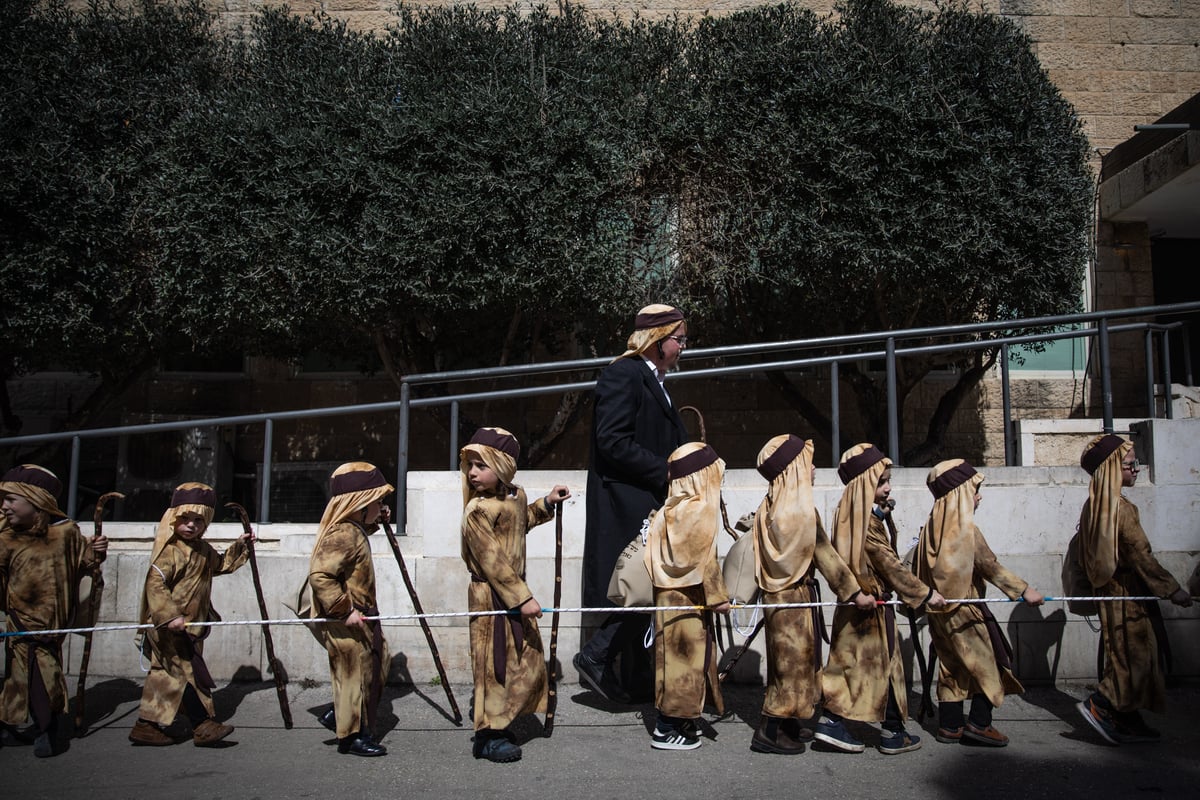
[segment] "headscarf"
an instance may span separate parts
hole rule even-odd
[[[974,566],[975,497],[985,477],[963,459],[953,459],[940,462],[931,469],[927,477],[927,485],[936,500],[921,535],[921,547],[916,565],[918,577],[947,597],[965,598],[973,582]],[[948,613],[957,605],[945,608]]]
[[[512,489],[516,471],[516,464],[520,451],[519,443],[513,434],[503,428],[493,427],[480,427],[460,452],[460,469],[462,473],[462,489],[464,512],[475,494],[468,480],[468,461],[472,456],[483,462],[496,474],[501,484],[499,488],[503,494]]]
[[[635,319],[635,329],[627,341],[627,349],[618,359],[635,355],[642,355],[653,345],[670,335],[684,320],[682,312],[671,306],[663,304],[651,304],[641,309]]]
[[[1133,448],[1133,444],[1111,433],[1094,438],[1086,447],[1081,458],[1081,466],[1091,474],[1088,503],[1081,521],[1079,543],[1080,560],[1091,584],[1095,587],[1106,585],[1116,571],[1118,542],[1118,518],[1122,484],[1122,464],[1126,456]]]
[[[681,588],[703,584],[705,566],[716,557],[716,538],[719,516],[721,486],[725,465],[712,448],[703,443],[691,442],[683,445],[672,452],[668,459],[669,489],[664,506],[653,516],[643,557],[655,588]]]
[[[873,444],[863,443],[854,446],[843,453],[838,471],[839,477],[846,487],[834,512],[831,530],[833,544],[838,553],[849,566],[861,585],[867,578],[864,551],[866,536],[875,502],[875,495],[881,476],[892,466],[892,462]]]
[[[158,524],[149,563],[153,565],[158,557],[169,543],[175,539],[174,525],[180,517],[189,514],[194,514],[202,517],[207,528],[214,516],[217,499],[214,489],[206,484],[195,482],[185,482],[174,489],[168,508],[164,512]],[[140,603],[139,620],[144,621],[149,619],[147,592],[143,589]]]
[[[758,454],[757,469],[769,482],[767,493],[755,513],[753,534],[756,557],[756,581],[765,592],[777,592],[794,585],[808,572],[816,545],[817,518],[811,481],[813,442],[791,435],[779,435],[768,441]]]
[[[62,490],[61,481],[51,472],[43,467],[32,464],[24,464],[8,470],[0,480],[0,494],[15,494],[25,498],[36,508],[54,519],[60,519],[68,517],[57,505],[57,496]]]
[[[340,465],[331,475],[331,497],[326,506],[319,524],[315,549],[319,547],[329,529],[377,500],[381,500],[394,492],[394,487],[386,481],[378,468],[367,462],[350,462]]]

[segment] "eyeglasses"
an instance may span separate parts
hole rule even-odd
[[[688,344],[688,336],[681,336],[671,335],[666,338],[676,341],[680,347],[686,347]]]
[[[1130,471],[1136,472],[1140,470],[1142,465],[1141,465],[1139,460],[1135,459],[1128,462],[1122,462],[1122,468],[1132,470]]]

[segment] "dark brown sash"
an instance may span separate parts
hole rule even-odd
[[[1011,670],[1013,665],[1013,652],[1011,646],[1003,634],[997,621],[986,604],[980,604],[980,608],[991,644],[996,662],[998,666]]]
[[[493,668],[496,679],[501,686],[506,683],[507,646],[506,628],[511,629],[516,651],[520,652],[524,645],[524,634],[523,621],[520,615],[506,615],[493,615]],[[509,611],[493,587],[491,590],[493,611]],[[487,583],[486,579],[471,573],[471,582],[482,583]]]

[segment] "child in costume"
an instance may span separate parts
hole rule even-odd
[[[865,594],[828,539],[813,500],[813,442],[789,434],[771,438],[758,454],[757,469],[770,485],[754,516],[755,576],[765,605],[814,602],[814,569],[820,569],[838,598],[864,609],[874,608],[874,599]],[[788,755],[801,754],[814,733],[799,723],[811,717],[821,696],[820,675],[822,658],[817,643],[820,608],[765,609],[768,678],[760,722],[752,738],[751,751]],[[823,718],[816,735],[836,747],[863,749],[837,724]]]
[[[894,605],[880,605],[864,610],[840,605],[834,612],[830,654],[822,675],[824,716],[837,724],[844,718],[883,724],[878,750],[885,754],[898,754],[920,748],[920,736],[906,731],[907,691]],[[889,601],[896,595],[911,608],[942,608],[946,604],[941,594],[925,585],[901,562],[888,527],[891,462],[874,444],[859,444],[843,453],[837,474],[846,487],[834,513],[831,542],[865,591],[878,600]]]
[[[217,498],[214,489],[202,483],[184,483],[176,488],[158,526],[140,604],[139,621],[153,623],[155,627],[145,635],[151,654],[151,667],[144,686],[138,719],[128,737],[134,745],[161,746],[175,744],[176,740],[162,729],[171,725],[182,707],[192,726],[194,745],[211,747],[233,732],[234,728],[216,721],[212,695],[215,684],[203,659],[204,641],[211,631],[210,627],[188,630],[188,623],[215,621],[222,619],[210,602],[213,576],[232,573],[246,562],[252,534],[244,533],[222,555],[202,538],[214,516]]]
[[[58,508],[56,498],[63,486],[49,470],[28,463],[9,470],[0,481],[3,521],[0,525],[0,610],[7,614],[9,631],[53,630],[71,627],[79,596],[79,584],[85,572],[96,569],[107,551],[107,539],[101,535],[87,542],[74,521]],[[0,726],[20,742],[31,738],[15,728],[31,716],[33,723],[34,755],[41,758],[56,755],[65,749],[65,742],[59,734],[60,717],[67,709],[66,685],[62,669],[62,635],[38,636],[11,636],[6,643],[6,678],[0,697]]]
[[[460,454],[464,508],[461,529],[461,554],[472,579],[468,591],[469,611],[509,610],[510,615],[477,616],[470,619],[470,649],[474,682],[473,703],[473,756],[496,762],[519,761],[522,749],[505,734],[510,724],[521,714],[545,712],[547,703],[547,679],[545,655],[536,619],[543,615],[526,582],[526,536],[529,529],[554,518],[557,506],[571,496],[566,486],[556,485],[549,494],[530,505],[522,488],[514,484],[519,445],[513,434],[501,428],[479,428]]]
[[[316,543],[310,561],[308,583],[311,593],[311,617],[336,620],[321,624],[314,631],[328,653],[333,694],[333,708],[320,719],[322,725],[337,733],[339,753],[366,757],[385,756],[388,750],[374,739],[375,713],[387,675],[389,654],[379,621],[364,618],[379,615],[374,568],[368,537],[378,529],[378,522],[389,515],[381,501],[395,490],[376,467],[366,462],[349,462],[338,467],[331,475],[331,495],[319,524]]]
[[[1139,466],[1131,443],[1111,433],[1092,439],[1081,456],[1081,466],[1090,474],[1089,497],[1082,509],[1079,526],[1079,559],[1096,596],[1155,596],[1169,598],[1176,606],[1191,606],[1191,597],[1157,561],[1140,522],[1139,509],[1122,495],[1121,489],[1135,485]],[[1077,706],[1084,719],[1110,744],[1159,740],[1161,734],[1143,721],[1138,709],[1162,712],[1165,706],[1165,682],[1160,666],[1157,628],[1162,618],[1156,603],[1127,600],[1098,603],[1104,659],[1103,674],[1098,689]]]
[[[958,743],[966,739],[992,747],[1006,747],[1009,738],[992,726],[992,711],[1002,703],[1006,694],[1023,692],[1023,688],[1012,672],[1011,648],[986,604],[958,604],[952,600],[983,598],[986,579],[1013,600],[1020,599],[1035,607],[1045,602],[1042,593],[1000,564],[973,520],[984,476],[961,458],[938,462],[927,475],[927,485],[936,500],[920,536],[914,566],[917,577],[950,600],[943,609],[928,609],[929,630],[940,663],[938,676],[939,726],[935,738],[942,743]],[[964,721],[963,704],[970,697],[970,714]]]
[[[656,701],[659,716],[651,738],[651,748],[667,750],[692,750],[701,744],[694,725],[707,701],[723,714],[723,701],[716,675],[716,656],[710,611],[728,614],[730,598],[718,562],[715,539],[719,525],[720,491],[725,466],[711,447],[696,442],[685,444],[673,451],[668,460],[669,491],[664,506],[651,517],[644,559],[654,587],[655,606],[697,606],[695,610],[655,611]]]

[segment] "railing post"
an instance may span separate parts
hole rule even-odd
[[[409,437],[411,388],[407,382],[402,381],[400,394],[401,406],[399,411],[398,432],[397,469],[396,483],[397,489],[396,508],[397,512],[395,522],[399,535],[405,535],[407,531],[407,476],[409,461]]]
[[[1191,358],[1190,333],[1190,324],[1185,321],[1180,329],[1181,336],[1183,359],[1185,371],[1185,385],[1190,387],[1194,385]]]
[[[1165,418],[1173,420],[1172,385],[1171,359],[1169,339],[1170,329],[1163,329],[1161,336],[1160,353],[1162,360],[1162,368],[1164,388]]]
[[[78,499],[78,479],[81,445],[81,440],[79,436],[73,436],[71,442],[71,450],[68,483],[67,512],[71,518],[75,518],[77,514],[76,504]]]
[[[1110,434],[1114,432],[1113,413],[1113,403],[1111,379],[1108,328],[1107,317],[1101,317],[1098,322],[1098,329],[1101,388],[1103,415],[1103,433]]]
[[[1155,391],[1153,345],[1154,330],[1148,327],[1144,332],[1144,364],[1146,375],[1146,385],[1147,409],[1148,417],[1152,419],[1157,417],[1157,412],[1155,400]]]
[[[830,364],[831,400],[831,432],[832,466],[837,467],[840,462],[841,449],[840,444],[840,415],[839,382],[839,363],[835,361]]]
[[[458,469],[458,438],[459,416],[459,402],[456,400],[451,402],[450,407],[449,440],[449,468],[452,472]]]
[[[886,340],[886,378],[889,449],[889,456],[895,466],[900,466],[898,405],[897,396],[896,357],[896,345],[895,338],[889,336]]]
[[[264,422],[264,442],[263,447],[261,492],[259,500],[259,524],[265,524],[270,522],[270,499],[273,441],[273,420],[269,418]]]
[[[1005,466],[1013,466],[1015,458],[1012,437],[1011,406],[1010,377],[1009,349],[1007,344],[1001,344],[1002,408],[1002,416],[1004,440]]]

